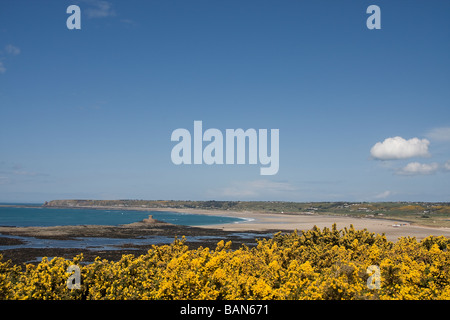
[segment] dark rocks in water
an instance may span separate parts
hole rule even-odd
[[[0,227],[0,234],[27,237],[34,237],[44,239],[70,240],[86,237],[113,238],[130,238],[130,243],[122,246],[119,250],[92,250],[82,247],[78,249],[70,248],[22,248],[2,250],[2,245],[20,245],[22,241],[0,236],[0,252],[3,256],[3,260],[11,259],[15,264],[30,262],[37,263],[36,258],[44,256],[51,257],[60,256],[69,259],[80,253],[84,253],[84,262],[91,262],[98,256],[104,259],[118,261],[123,254],[132,254],[136,256],[146,253],[153,245],[141,245],[133,243],[133,239],[151,236],[160,236],[180,239],[184,236],[189,237],[204,237],[200,240],[187,241],[186,245],[191,249],[202,247],[215,248],[219,240],[232,241],[231,249],[237,249],[244,244],[248,246],[256,245],[255,239],[267,237],[268,231],[247,231],[253,234],[247,238],[240,237],[244,232],[234,232],[221,230],[177,225],[158,221],[149,216],[150,221],[157,221],[148,223],[143,221],[125,225],[115,226],[84,225],[80,226],[27,227]]]

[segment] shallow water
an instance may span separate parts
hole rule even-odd
[[[151,215],[158,220],[174,224],[186,226],[245,222],[250,220],[240,218],[171,212],[156,211],[109,210],[58,208],[28,207],[0,207],[0,225],[21,227],[34,226],[92,225],[121,225],[141,221]],[[174,241],[174,237],[162,236],[146,236],[135,238],[117,238],[83,237],[74,238],[63,240],[7,235],[0,234],[0,237],[21,240],[22,244],[8,245],[0,245],[0,252],[4,250],[30,248],[40,249],[51,248],[76,249],[86,249],[94,251],[107,250],[137,250],[136,246],[147,245],[169,244]],[[255,238],[270,237],[272,234],[240,233],[234,233],[224,237],[212,235],[196,236],[185,236],[187,242],[199,242],[217,239],[217,241],[235,239],[254,241]]]
[[[28,237],[8,235],[4,235],[0,234],[1,237],[20,240],[24,242],[23,244],[11,245],[0,245],[0,251],[3,250],[27,248],[35,248],[40,249],[44,248],[87,249],[95,251],[98,250],[122,250],[124,245],[130,245],[130,247],[127,246],[126,250],[134,250],[133,246],[147,245],[168,244],[172,243],[174,241],[174,237],[161,236],[148,236],[136,238],[113,238],[83,237],[65,240],[47,239],[41,239],[32,237]],[[272,234],[240,233],[233,233],[230,237],[241,239],[250,239],[266,237],[270,237]],[[207,235],[208,236],[185,236],[187,242],[197,242],[214,239],[220,241],[224,237]]]

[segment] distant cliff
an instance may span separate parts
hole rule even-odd
[[[312,209],[314,213],[323,210],[340,203],[317,203],[315,207],[311,208],[312,203],[287,202],[277,201],[217,201],[213,200],[207,201],[194,201],[172,200],[54,200],[49,202],[44,203],[44,207],[99,208],[153,208],[184,209],[226,210],[241,211],[253,211],[275,213],[306,213],[311,214]]]
[[[45,207],[82,208],[159,208],[182,209],[232,210],[235,211],[253,211],[277,213],[299,212],[304,211],[310,206],[310,204],[290,202],[262,201],[217,201],[213,200],[209,201],[193,201],[171,200],[55,200],[43,203]]]
[[[164,200],[52,200],[44,203],[43,207],[72,207],[76,208],[89,207],[110,207],[125,208],[129,207],[152,208],[182,208],[205,209],[229,209],[234,207],[240,202],[236,201],[186,201]]]

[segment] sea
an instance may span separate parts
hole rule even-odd
[[[158,220],[178,225],[191,226],[233,223],[241,223],[246,221],[245,219],[223,216],[212,216],[177,212],[155,211],[114,210],[68,208],[56,208],[42,207],[42,204],[23,204],[19,203],[9,204],[0,203],[0,226],[13,226],[17,227],[42,226],[85,225],[111,225],[116,226],[141,221],[151,215]],[[29,248],[88,248],[92,250],[120,250],[122,245],[131,243],[137,245],[162,244],[172,243],[174,238],[162,236],[147,236],[136,239],[88,237],[71,238],[66,240],[44,239],[29,237],[6,235],[0,233],[0,237],[22,240],[22,244],[12,245],[0,245],[0,255],[2,250]],[[192,236],[186,237],[186,241],[201,241],[211,236]],[[246,239],[252,239],[255,235],[248,233],[234,235]]]
[[[111,210],[70,208],[60,208],[42,207],[41,204],[5,204],[10,206],[3,206],[0,202],[0,226],[14,226],[18,227],[39,226],[89,225],[110,225],[114,226],[141,221],[151,215],[157,220],[178,225],[191,226],[234,223],[245,221],[244,219],[224,216],[213,216],[198,214],[192,214],[176,212],[156,211]]]

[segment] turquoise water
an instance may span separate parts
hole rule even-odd
[[[0,226],[41,226],[74,225],[115,225],[126,224],[140,221],[151,215],[157,220],[180,225],[203,225],[241,222],[246,220],[237,218],[180,213],[174,212],[154,211],[150,212],[126,210],[69,209],[49,208],[40,207],[38,203],[34,206],[22,207],[0,207]],[[82,248],[92,250],[121,250],[123,244],[143,245],[172,243],[175,238],[164,236],[148,236],[130,239],[124,239],[88,237],[60,240],[6,235],[0,234],[0,237],[11,238],[21,240],[23,244],[13,245],[0,245],[0,251],[10,249],[33,248]],[[216,236],[190,236],[185,239],[192,242],[205,240],[209,238],[216,240]],[[252,239],[258,235],[249,233],[237,233],[232,236],[244,239]],[[135,249],[127,247],[129,251]]]
[[[51,226],[74,225],[115,225],[126,224],[141,221],[151,215],[158,220],[174,224],[187,226],[229,223],[233,223],[243,221],[242,219],[222,216],[211,216],[195,214],[190,214],[174,212],[154,211],[110,210],[82,209],[66,209],[38,207],[0,207],[0,226],[15,226],[19,227],[28,226]]]

